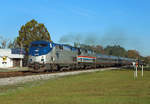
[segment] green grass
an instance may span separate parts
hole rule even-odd
[[[117,70],[111,70],[113,71],[108,71],[89,73],[72,76],[62,77],[60,78],[43,81],[29,82],[31,83],[22,84],[11,86],[1,86],[0,89],[0,104],[150,104],[150,71],[145,71],[144,73],[144,77],[142,78],[139,72],[139,77],[135,80],[133,76],[133,71]]]

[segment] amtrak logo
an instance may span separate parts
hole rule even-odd
[[[3,61],[6,61],[7,60],[7,56],[4,56],[3,59]]]
[[[40,50],[35,50],[35,52],[38,52]]]

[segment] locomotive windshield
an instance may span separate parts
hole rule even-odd
[[[47,47],[47,44],[32,44],[31,47]]]

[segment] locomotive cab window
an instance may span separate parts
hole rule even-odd
[[[31,47],[46,47],[48,45],[46,44],[32,44]]]
[[[46,47],[48,45],[46,44],[39,44],[39,47]]]
[[[38,44],[32,44],[31,47],[38,47]]]

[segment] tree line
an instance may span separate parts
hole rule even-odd
[[[9,39],[5,38],[1,36],[0,39],[0,48],[24,48],[26,52],[27,53],[28,53],[28,48],[31,42],[37,40],[41,40],[52,41],[50,35],[50,34],[44,24],[40,23],[33,19],[34,20],[32,20],[28,22],[20,28],[19,33],[19,34],[13,41]],[[109,45],[104,48],[103,46],[99,45],[92,45],[80,44],[75,42],[74,45],[75,47],[79,47],[89,49],[95,51],[96,53],[100,53],[114,56],[129,57],[127,58],[141,59],[145,61],[145,63],[150,64],[150,56],[144,57],[140,55],[140,53],[136,50],[127,50],[119,45],[109,46],[111,45]],[[27,57],[28,54],[26,54]]]

